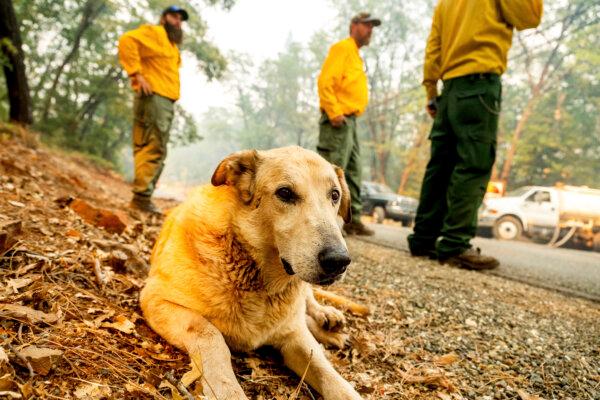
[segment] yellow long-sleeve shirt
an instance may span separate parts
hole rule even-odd
[[[363,113],[368,103],[368,96],[367,77],[363,68],[363,62],[360,56],[357,43],[350,37],[335,44],[331,47],[322,67],[318,82],[318,91],[320,99],[320,106],[327,114],[330,119],[343,115],[355,114],[359,115]]]
[[[445,80],[475,73],[491,73],[502,74],[507,68],[507,55],[512,43],[513,28],[520,30],[537,27],[540,23],[543,10],[543,0],[439,0],[435,10],[431,29],[426,48],[423,83],[426,89],[428,99],[436,98],[437,94],[436,84],[439,79]]]
[[[119,59],[121,64],[130,77],[139,72],[151,86],[155,93],[173,100],[179,99],[180,93],[179,69],[181,62],[179,50],[168,38],[166,31],[162,25],[142,25],[137,29],[127,32],[120,37],[119,44]],[[139,90],[139,83],[132,77],[132,86],[134,90]]]

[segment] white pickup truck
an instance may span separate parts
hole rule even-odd
[[[547,241],[549,246],[558,247],[570,241],[600,251],[600,190],[584,187],[564,186],[558,187],[525,186],[508,193],[502,197],[485,199],[479,211],[479,227],[483,229],[491,229],[493,236],[498,239],[507,240],[517,240],[523,235],[534,239]]]

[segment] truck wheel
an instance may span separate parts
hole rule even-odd
[[[385,218],[385,212],[384,208],[380,206],[376,206],[373,210],[372,215],[376,223],[381,224]]]
[[[521,238],[522,233],[523,229],[522,224],[519,219],[512,216],[503,216],[496,221],[493,228],[493,235],[496,239],[503,240],[517,240]]]

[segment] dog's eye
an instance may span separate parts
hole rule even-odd
[[[337,203],[340,198],[340,192],[336,189],[334,189],[331,194],[331,197],[334,203]]]
[[[290,189],[285,187],[277,189],[276,194],[279,199],[284,202],[288,203],[292,203],[295,201],[296,197],[295,193]]]

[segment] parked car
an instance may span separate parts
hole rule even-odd
[[[403,226],[410,226],[413,224],[418,203],[416,199],[409,197],[396,194],[386,185],[374,182],[363,182],[361,190],[361,198],[363,206],[363,214],[372,215],[377,223],[381,223],[386,218],[401,222]]]

